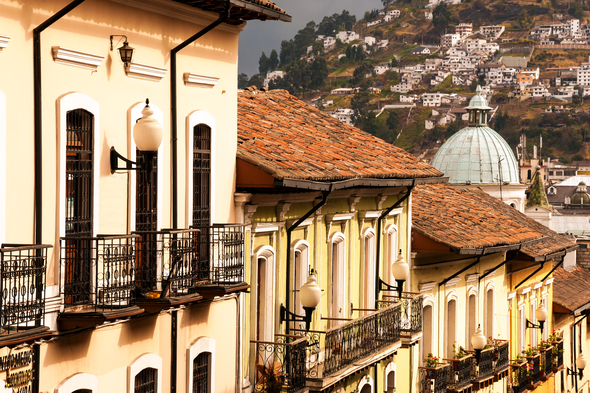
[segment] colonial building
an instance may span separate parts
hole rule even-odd
[[[242,388],[241,340],[242,292],[248,288],[244,272],[244,229],[235,223],[233,197],[235,173],[238,38],[247,20],[291,20],[290,16],[270,1],[100,0],[0,1],[0,34],[5,38],[0,62],[4,75],[0,80],[0,258],[2,291],[1,314],[0,352],[3,359],[19,359],[3,363],[0,374],[2,392],[227,392]]]

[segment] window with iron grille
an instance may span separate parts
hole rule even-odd
[[[194,127],[193,146],[193,220],[192,218],[193,227],[206,227],[210,225],[210,207],[211,185],[211,128],[204,124],[200,124]]]
[[[146,368],[141,371],[135,376],[134,387],[134,393],[157,393],[157,369],[153,368]]]
[[[158,187],[157,180],[157,152],[153,154],[153,167],[151,183],[152,181],[152,187],[149,186],[147,171],[142,170],[138,170],[136,176],[136,231],[153,231],[157,230],[156,226],[157,220],[157,191]],[[145,164],[145,156],[140,150],[136,150],[136,161],[139,167]]]
[[[66,117],[66,130],[67,134],[65,184],[66,182],[65,219],[66,252],[65,261],[65,279],[64,286],[66,303],[76,303],[86,301],[90,291],[90,259],[91,246],[89,238],[93,235],[92,213],[93,209],[93,128],[94,118],[93,114],[83,109],[68,111]]]
[[[211,353],[207,352],[201,352],[193,361],[193,393],[210,393],[210,365]]]

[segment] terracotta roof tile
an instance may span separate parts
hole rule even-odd
[[[331,181],[358,178],[404,179],[413,178],[440,177],[444,175],[432,167],[419,161],[409,153],[365,132],[350,126],[310,106],[283,90],[240,92],[238,100],[238,142],[237,157],[263,170],[277,179],[295,179],[321,181]]]
[[[567,271],[560,267],[553,272],[554,279],[553,292],[553,302],[558,304],[571,311],[573,311],[589,303],[590,301],[590,272],[580,267],[575,267],[574,269]]]
[[[431,239],[455,249],[473,248],[480,249],[491,247],[516,244],[526,241],[545,237],[540,241],[522,248],[522,252],[533,258],[547,255],[575,247],[574,243],[543,225],[531,219],[510,206],[498,200],[479,189],[471,189],[459,190],[449,186],[439,185],[420,185],[415,188],[412,194],[412,216],[413,228],[421,234]]]

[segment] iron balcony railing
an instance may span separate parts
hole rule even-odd
[[[392,304],[399,303],[401,304],[401,336],[410,338],[415,334],[421,332],[423,328],[423,303],[424,295],[407,292],[402,292],[402,297],[394,296],[386,296],[387,300],[377,300],[377,307],[380,309],[384,308]]]
[[[538,354],[532,357],[527,357],[528,364],[528,368],[532,371],[531,381],[529,382],[533,385],[537,385],[536,384],[541,382],[541,376],[540,372],[541,358],[540,354]]]
[[[563,359],[564,347],[563,340],[559,341],[556,343],[557,350],[553,350],[556,355],[556,356],[554,360],[556,369],[562,368],[564,363],[563,364]],[[555,349],[555,344],[554,347]]]
[[[485,349],[480,353],[479,364],[474,361],[472,363],[472,376],[474,381],[480,382],[494,377],[494,356],[495,348],[491,348]]]
[[[449,380],[454,375],[451,364],[445,363],[441,363],[435,367],[419,367],[420,378],[419,383],[419,389],[420,393],[446,393]]]
[[[508,368],[510,363],[509,354],[509,341],[504,340],[499,343],[495,345],[495,349],[494,358],[495,359],[494,372],[498,374],[504,371]]]
[[[244,282],[244,229],[243,225],[227,224],[216,224],[212,226],[188,229],[134,232],[139,238],[137,248],[137,270],[138,282],[143,292],[169,290],[168,296],[189,294],[195,287],[211,285],[231,285]]]
[[[549,374],[553,372],[554,365],[553,364],[553,346],[548,346],[541,351],[541,373],[544,373],[544,376],[548,376]]]
[[[45,294],[47,250],[52,246],[44,245],[28,245],[4,244],[0,250],[0,292],[1,296],[0,313],[0,326],[6,334],[44,325],[45,311]]]
[[[511,369],[510,376],[510,381],[512,389],[512,393],[522,393],[526,391],[527,381],[527,362],[516,362],[509,365]]]
[[[295,336],[277,335],[275,342],[255,341],[250,342],[256,346],[255,355],[256,372],[255,391],[268,393],[283,392],[291,393],[303,389],[306,383],[306,361],[308,346],[308,336]]]
[[[472,363],[476,362],[474,358],[471,354],[460,359],[444,359],[451,363],[453,372],[451,374],[448,381],[447,390],[460,391],[472,384],[471,383],[471,380],[473,369]]]
[[[397,303],[385,308],[326,331],[324,354],[323,377],[328,376],[359,360],[375,354],[400,341],[401,326],[400,319],[400,310],[401,304]]]
[[[68,236],[60,239],[60,257],[61,266],[60,273],[60,292],[63,298],[65,308],[76,306],[88,306],[98,309],[112,309],[124,307],[131,305],[136,284],[135,245],[137,236],[131,235],[121,235],[117,236],[79,237]]]

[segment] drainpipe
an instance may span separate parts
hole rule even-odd
[[[195,41],[228,19],[230,15],[231,5],[229,0],[226,0],[226,8],[225,12],[220,14],[218,19],[182,43],[171,50],[171,117],[171,163],[172,169],[171,190],[172,229],[178,229],[178,185],[177,183],[178,175],[177,154],[178,156],[177,142],[178,138],[177,133],[178,126],[177,103],[177,71],[176,54],[181,50]],[[171,352],[172,356],[171,367],[171,380],[170,393],[176,393],[177,389],[177,322],[178,315],[176,311],[172,312],[171,331]]]
[[[330,187],[330,191],[322,192],[323,196],[321,201],[310,210],[303,216],[287,229],[287,245],[286,268],[286,295],[285,306],[288,312],[290,309],[290,271],[291,255],[290,248],[292,232],[303,222],[316,211],[323,206],[327,202],[327,198],[331,192],[332,184]],[[290,332],[289,319],[288,320],[289,315],[287,313],[286,333],[288,336]]]
[[[396,202],[390,207],[388,208],[379,216],[377,224],[376,254],[376,266],[375,270],[376,274],[375,291],[375,309],[377,309],[377,301],[379,296],[380,278],[379,270],[380,268],[380,253],[381,231],[381,224],[383,219],[388,216],[391,211],[400,205],[410,196],[413,189],[415,185],[416,179],[414,178],[411,186],[407,187],[407,193],[403,196]]]
[[[172,206],[172,229],[178,229],[178,214],[177,210],[178,200],[178,185],[177,181],[178,177],[177,154],[177,142],[178,138],[177,133],[178,126],[177,103],[177,75],[176,54],[181,50],[195,41],[228,19],[230,15],[231,5],[229,0],[225,0],[226,8],[225,12],[220,14],[218,19],[176,47],[171,50],[171,114],[171,162],[172,169],[171,190],[172,194],[171,198]]]
[[[59,11],[33,30],[33,60],[34,82],[34,182],[35,216],[35,244],[42,245],[42,136],[42,107],[41,50],[41,33],[84,1],[85,0],[75,0]],[[33,371],[32,392],[38,393],[40,384],[40,344],[35,343],[33,346],[33,352],[32,367]]]

